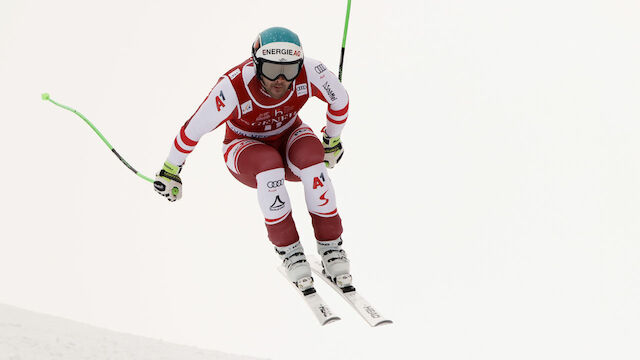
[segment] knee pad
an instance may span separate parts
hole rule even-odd
[[[291,205],[289,197],[285,187],[285,175],[283,167],[278,169],[267,170],[256,175],[258,200],[267,225],[272,225],[284,221],[287,216],[291,213]]]

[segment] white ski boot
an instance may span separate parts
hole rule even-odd
[[[322,263],[325,275],[331,279],[338,287],[343,288],[350,286],[352,281],[352,278],[350,274],[350,264],[345,252],[342,248],[342,238],[331,241],[317,241],[319,254],[322,258]]]
[[[277,253],[283,261],[283,266],[286,272],[288,279],[294,283],[302,292],[313,287],[313,279],[311,275],[311,269],[309,264],[306,259],[303,248],[300,242],[298,240],[296,243],[283,247],[275,247]]]

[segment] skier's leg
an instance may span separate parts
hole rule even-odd
[[[257,189],[258,200],[264,217],[269,239],[274,244],[276,251],[282,260],[289,279],[297,285],[302,291],[313,285],[310,268],[305,256],[291,213],[291,204],[285,185],[285,172],[282,157],[279,152],[272,147],[253,139],[237,139],[224,146],[223,150],[227,166],[234,177],[246,185]]]
[[[322,257],[323,265],[328,275],[342,287],[350,285],[351,281],[349,262],[342,247],[342,229],[341,220],[337,210],[335,192],[324,162],[324,150],[322,144],[310,128],[303,124],[292,133],[287,144],[287,163],[292,172],[301,179],[304,187],[306,203],[311,216],[315,234],[318,244],[318,252]]]
[[[302,124],[299,128],[292,132],[287,143],[287,164],[293,173],[301,179],[304,187],[306,204],[311,217],[316,239],[320,241],[328,241],[338,239],[342,233],[341,219],[337,211],[334,188],[324,163],[324,150],[320,141],[306,124]]]
[[[264,217],[269,239],[276,246],[286,246],[296,243],[299,238],[291,213],[291,206],[284,182],[284,165],[281,155],[274,148],[254,139],[237,139],[224,146],[223,150],[227,166],[233,176],[246,185],[257,189],[258,200]]]

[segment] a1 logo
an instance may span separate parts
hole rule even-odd
[[[225,105],[223,101],[224,99],[226,102],[226,99],[223,93],[223,91],[220,91],[220,94],[215,98],[217,110],[219,112],[222,107],[225,107]],[[222,99],[222,100],[220,99],[221,97]]]
[[[321,173],[319,177],[314,177],[313,184],[313,188],[314,190],[319,187],[324,187],[324,183],[322,182],[326,181],[323,173]]]

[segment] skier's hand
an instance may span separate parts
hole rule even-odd
[[[343,147],[341,143],[340,137],[330,137],[325,133],[323,128],[322,134],[323,136],[323,145],[325,154],[324,157],[324,161],[325,165],[329,168],[333,168],[341,159],[344,153]]]
[[[179,174],[181,170],[181,166],[174,165],[167,161],[163,164],[163,168],[156,174],[156,180],[154,183],[154,188],[156,192],[165,197],[171,202],[178,200],[182,197],[182,183]]]

